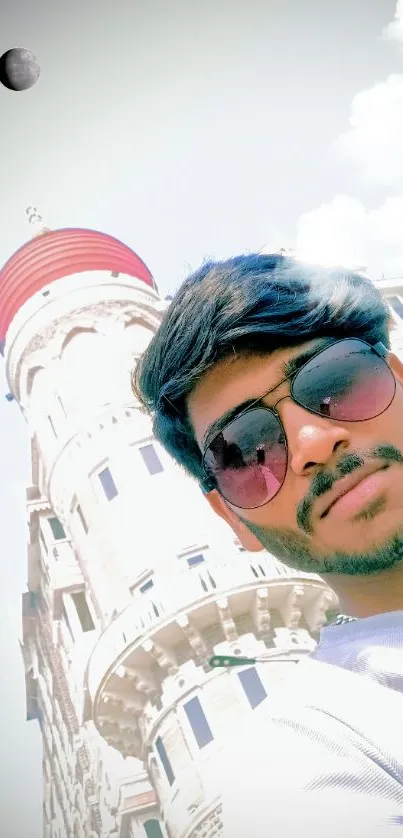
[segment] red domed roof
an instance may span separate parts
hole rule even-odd
[[[54,231],[45,232],[26,243],[6,262],[0,272],[0,340],[3,345],[9,324],[23,304],[40,289],[52,282],[67,276],[82,272],[99,270],[125,274],[141,280],[151,287],[156,288],[152,275],[142,260],[128,247],[112,236],[92,230],[68,228]]]

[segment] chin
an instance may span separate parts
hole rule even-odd
[[[403,556],[403,523],[400,518],[399,522],[390,520],[382,522],[382,526],[378,521],[367,522],[360,532],[356,531],[351,534],[351,538],[345,538],[342,543],[338,542],[331,545],[327,543],[322,552],[316,551],[318,556],[321,555],[325,562],[327,557],[338,555],[350,556],[353,557],[374,556],[383,552],[391,554],[396,551],[400,556]]]
[[[402,506],[392,509],[385,504],[378,505],[366,510],[354,519],[345,523],[343,527],[342,539],[340,543],[340,528],[334,534],[334,541],[330,536],[323,540],[323,550],[327,552],[343,551],[342,552],[360,553],[364,551],[379,548],[395,536],[403,535],[403,510]]]

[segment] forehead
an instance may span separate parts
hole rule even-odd
[[[250,399],[259,399],[284,378],[283,367],[286,362],[315,346],[319,341],[308,341],[291,348],[278,350],[268,355],[245,353],[236,353],[212,366],[200,379],[187,400],[188,413],[194,429],[199,445],[210,425],[230,410]]]

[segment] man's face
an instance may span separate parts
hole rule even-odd
[[[263,403],[272,408],[280,398],[277,409],[286,433],[288,448],[288,467],[283,485],[273,499],[256,509],[241,509],[227,502],[214,490],[207,497],[214,510],[228,522],[247,549],[265,549],[298,569],[322,573],[369,574],[403,561],[403,366],[395,356],[389,355],[387,361],[396,379],[396,393],[389,408],[375,419],[343,423],[310,413],[287,397],[290,385],[284,382],[282,370],[285,362],[320,343],[312,341],[290,349],[280,350],[268,356],[240,354],[219,362],[204,375],[188,399],[188,411],[200,448],[211,424],[232,409],[250,399],[258,399],[280,384],[276,390],[263,398]],[[335,503],[324,515],[324,510],[339,479],[353,474],[356,479],[361,473],[373,475],[340,503]]]

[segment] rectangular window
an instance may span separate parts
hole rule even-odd
[[[76,593],[71,594],[71,598],[74,604],[80,623],[83,632],[93,631],[95,627],[87,602],[84,590]]]
[[[190,724],[199,748],[203,748],[212,741],[214,737],[212,733],[198,697],[195,697],[183,705],[186,714]]]
[[[160,824],[158,820],[154,818],[144,821],[144,831],[146,838],[163,838],[163,835]]]
[[[154,585],[154,583],[152,579],[147,580],[144,584],[140,586],[139,590],[141,593],[145,593],[147,590],[151,589]]]
[[[139,448],[139,450],[142,456],[146,466],[150,474],[153,475],[159,473],[163,471],[163,466],[152,444],[148,444]]]
[[[61,523],[58,518],[54,517],[50,517],[48,520],[52,533],[54,539],[59,540],[66,539],[66,535],[63,527]]]
[[[111,472],[109,468],[104,468],[98,475],[101,484],[104,491],[106,497],[109,501],[113,499],[118,495],[118,491],[113,478]]]
[[[67,417],[66,411],[63,403],[60,397],[61,396],[57,396],[57,399],[59,403],[61,409],[64,416],[65,417]]]
[[[403,303],[399,296],[391,295],[393,296],[387,296],[386,299],[389,304],[395,313],[401,319],[403,319]]]
[[[259,705],[267,696],[265,688],[255,667],[251,667],[238,673],[237,673],[245,693],[252,708],[253,709]]]
[[[28,600],[29,604],[29,608],[34,610],[37,608],[38,602],[37,593],[34,591],[29,591],[29,596]]]
[[[203,554],[198,554],[187,558],[187,563],[189,567],[194,567],[204,562],[205,558]]]
[[[80,505],[77,505],[76,510],[77,515],[86,534],[87,532],[88,534],[88,526],[85,518],[81,509]]]
[[[48,416],[48,421],[54,437],[56,438],[57,436],[55,428],[52,420],[50,416]]]
[[[175,776],[164,745],[161,738],[157,737],[155,744],[156,749],[163,767],[168,780],[171,787],[175,779]]]

